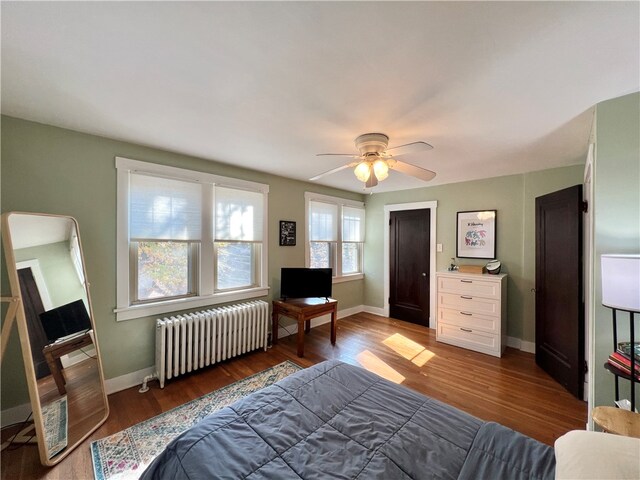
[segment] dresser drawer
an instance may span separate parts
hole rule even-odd
[[[501,356],[499,336],[480,331],[443,323],[438,323],[438,341],[490,354],[496,356]]]
[[[477,330],[481,330],[488,333],[496,334],[500,334],[500,318],[495,316],[491,316],[468,312],[450,309],[438,308],[438,323],[448,324],[469,329]]]
[[[438,308],[443,308],[472,313],[488,315],[494,315],[499,316],[501,312],[501,304],[499,299],[495,299],[471,296],[466,294],[460,294],[444,293],[438,292]]]
[[[455,293],[474,296],[480,296],[499,299],[501,294],[501,282],[493,281],[472,277],[459,278],[455,277],[438,276],[438,291],[444,292]]]

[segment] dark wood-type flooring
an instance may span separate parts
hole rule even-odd
[[[140,395],[135,387],[109,396],[110,415],[105,424],[57,466],[50,468],[40,466],[37,447],[27,445],[15,450],[2,452],[2,479],[93,479],[89,445],[91,441],[107,436],[219,388],[288,359],[305,367],[332,358],[364,367],[396,382],[457,407],[484,420],[496,421],[550,445],[560,436],[570,430],[586,428],[586,403],[575,399],[536,365],[533,355],[509,348],[501,359],[436,342],[435,331],[404,322],[364,313],[338,320],[337,344],[332,347],[329,340],[329,323],[315,328],[306,336],[304,359],[296,357],[296,336],[286,337],[270,350],[250,353],[194,373],[169,381],[162,391],[156,382],[150,382],[151,391]],[[3,432],[3,441],[11,431],[7,430]]]

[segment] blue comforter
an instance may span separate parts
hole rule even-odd
[[[254,393],[208,417],[172,441],[144,472],[141,479],[263,479],[372,479],[554,479],[555,462],[553,449],[496,423],[487,423],[445,404],[388,381],[363,369],[336,361],[327,361],[292,375],[271,386]]]

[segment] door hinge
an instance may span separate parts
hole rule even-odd
[[[587,213],[588,211],[588,203],[587,201],[583,201],[581,205],[581,208],[583,213]]]
[[[392,220],[390,218],[389,220],[389,226],[393,225],[392,224]]]
[[[584,372],[585,374],[588,373],[588,365],[587,361],[584,361]]]

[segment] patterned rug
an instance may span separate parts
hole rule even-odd
[[[303,368],[289,361],[280,364],[224,387],[110,436],[91,443],[91,451],[95,480],[112,480],[137,479],[149,464],[164,448],[174,438],[208,415],[255,391],[270,385]]]
[[[67,445],[67,397],[66,395],[42,407],[42,412],[48,456],[48,458],[51,458],[64,449]]]

